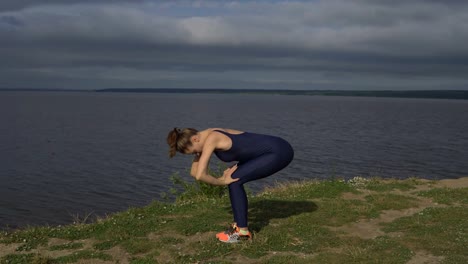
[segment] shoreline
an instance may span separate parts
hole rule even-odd
[[[397,98],[430,99],[441,99],[464,100],[468,100],[468,90],[300,90],[278,89],[246,89],[204,88],[114,88],[92,89],[49,89],[45,88],[41,89],[24,88],[16,89],[0,88],[0,92],[75,92],[98,93],[162,93],[185,94],[244,94],[283,95],[324,96],[366,97]]]

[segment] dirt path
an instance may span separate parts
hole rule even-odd
[[[449,179],[441,180],[436,182],[435,186],[441,188],[439,187],[456,188],[463,188],[468,187],[468,177],[463,177],[465,178],[453,179]]]

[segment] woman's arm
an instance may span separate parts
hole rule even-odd
[[[239,179],[231,179],[231,174],[238,168],[235,166],[230,169],[225,171],[223,177],[219,178],[214,177],[207,172],[209,160],[212,154],[216,147],[216,145],[219,140],[219,138],[212,134],[206,138],[206,140],[200,157],[196,165],[193,162],[192,167],[197,166],[195,176],[197,180],[205,182],[212,185],[227,185],[238,180]]]
[[[195,153],[194,156],[191,167],[190,174],[192,177],[196,178],[196,175],[200,158],[201,157],[201,153]],[[232,174],[237,168],[237,166],[233,167],[232,167],[225,170],[223,175],[224,179],[226,177],[230,178]],[[222,180],[224,180],[223,178]],[[209,164],[209,161],[208,162]]]
[[[196,153],[195,155],[194,153],[194,160],[193,158],[190,174],[193,177],[197,176],[196,175],[198,166],[200,157],[201,155],[200,153]]]

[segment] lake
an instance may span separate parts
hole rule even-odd
[[[224,127],[279,136],[289,141],[295,150],[295,159],[286,169],[270,177],[246,184],[252,191],[257,192],[278,182],[295,180],[363,177],[444,179],[468,176],[468,101],[462,100],[283,95],[219,94],[118,93],[72,92],[10,92],[0,92],[0,228],[15,228],[27,225],[66,224],[73,221],[73,216],[92,213],[99,216],[137,206],[144,206],[152,201],[161,199],[161,193],[166,192],[172,187],[169,177],[176,173],[188,181],[194,180],[188,174],[191,158],[180,154],[169,160],[166,135],[174,127],[193,127],[201,130],[210,127]],[[213,155],[210,165],[215,169],[222,163]]]

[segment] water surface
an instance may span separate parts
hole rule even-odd
[[[289,141],[295,150],[295,158],[289,167],[273,176],[247,184],[255,192],[278,181],[339,177],[350,178],[356,176],[394,178],[418,177],[432,179],[455,178],[468,176],[468,101],[451,100],[271,95],[226,94],[95,93],[89,92],[0,92],[0,227],[45,224],[64,224],[72,221],[72,215],[91,213],[99,215],[126,209],[131,206],[141,206],[160,198],[160,194],[172,187],[169,176],[178,172],[185,180],[192,180],[188,174],[191,157],[179,155],[172,159],[168,159],[168,149],[165,141],[168,131],[174,127],[191,127],[202,129],[209,127],[225,127],[280,136]],[[214,155],[210,161],[215,168],[220,162]]]

